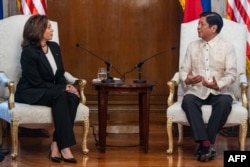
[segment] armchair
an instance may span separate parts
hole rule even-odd
[[[14,160],[18,154],[18,127],[23,127],[36,129],[37,128],[45,128],[51,125],[53,121],[50,107],[17,103],[14,100],[15,88],[21,74],[21,68],[20,61],[21,49],[22,33],[24,25],[27,20],[30,16],[24,15],[16,15],[4,19],[0,21],[0,89],[0,144],[2,144],[2,123],[5,121],[10,123],[10,131],[12,147],[12,151],[11,155]],[[89,151],[87,147],[87,138],[89,127],[89,108],[85,105],[86,101],[86,98],[84,94],[84,88],[86,84],[86,80],[76,78],[69,73],[65,71],[65,77],[68,82],[75,85],[80,93],[81,99],[77,111],[75,122],[79,122],[83,123],[82,150],[84,154],[87,154]],[[51,21],[54,31],[53,40],[59,43],[57,22]]]
[[[223,19],[224,25],[220,34],[223,38],[231,42],[234,46],[236,51],[237,61],[237,66],[238,74],[237,81],[232,85],[230,89],[234,94],[237,100],[233,102],[232,109],[230,114],[224,127],[239,126],[239,140],[240,150],[245,150],[245,142],[247,134],[248,120],[248,110],[247,87],[248,89],[247,79],[245,74],[246,68],[246,34],[247,30],[245,25],[241,24],[225,19]],[[173,123],[177,123],[178,129],[178,144],[182,146],[183,140],[183,125],[189,126],[186,116],[184,112],[181,107],[182,98],[184,94],[184,89],[182,85],[179,80],[179,74],[180,73],[176,72],[171,80],[167,83],[170,92],[167,101],[168,107],[166,111],[166,115],[167,119],[166,124],[167,133],[168,137],[169,147],[166,151],[169,155],[173,153]],[[181,25],[180,45],[179,62],[179,67],[182,62],[188,45],[192,40],[198,39],[197,31],[198,19]],[[211,106],[205,104],[202,108],[202,113],[204,122],[207,123],[211,113]],[[174,99],[177,95],[177,101],[174,103]]]

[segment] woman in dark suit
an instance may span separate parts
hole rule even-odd
[[[69,147],[77,143],[73,132],[74,120],[76,115],[77,107],[79,103],[79,94],[77,90],[73,85],[67,84],[64,74],[64,69],[59,45],[55,42],[50,41],[53,35],[53,31],[49,19],[44,15],[34,15],[29,18],[24,26],[22,47],[21,60],[22,75],[17,85],[15,97],[15,101],[35,105],[42,105],[51,107],[55,130],[53,134],[53,140],[50,147],[49,157],[52,162],[61,162],[62,160],[66,162],[77,163]]]

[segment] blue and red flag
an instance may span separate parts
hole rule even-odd
[[[179,0],[180,3],[183,9],[183,14],[184,12],[183,18],[183,22],[188,22],[193,20],[198,19],[201,13],[207,11],[211,11],[211,0]]]

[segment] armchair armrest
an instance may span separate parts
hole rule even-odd
[[[11,81],[6,74],[2,71],[0,71],[0,84],[4,86],[4,87],[8,87],[9,93],[8,105],[9,109],[14,108],[15,106],[14,100],[15,98],[14,99],[15,93],[15,86],[14,81]]]
[[[66,79],[69,83],[74,85],[78,90],[80,95],[80,101],[82,104],[86,104],[86,97],[84,93],[84,89],[87,82],[85,79],[79,79],[73,76],[68,72],[65,72],[64,75]]]
[[[167,102],[168,106],[172,105],[174,102],[175,88],[179,83],[180,82],[179,79],[179,72],[176,72],[171,80],[167,82],[167,84],[169,88],[169,94]]]
[[[247,91],[248,87],[246,74],[242,73],[240,75],[240,82],[241,90],[242,102],[242,106],[246,108],[247,110],[248,108],[248,102]]]

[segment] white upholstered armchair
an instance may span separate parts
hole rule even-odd
[[[247,30],[245,25],[236,23],[227,19],[223,19],[224,25],[220,34],[223,38],[231,42],[234,46],[236,51],[237,59],[237,65],[238,75],[237,80],[234,85],[230,89],[238,100],[233,102],[232,110],[224,127],[239,126],[239,138],[240,150],[245,150],[245,142],[247,134],[248,120],[248,110],[247,87],[248,89],[247,79],[245,74],[246,68],[246,34]],[[167,103],[168,103],[168,107],[166,111],[167,120],[166,125],[169,144],[169,147],[166,152],[172,155],[173,149],[173,123],[177,123],[178,127],[178,143],[180,146],[183,142],[183,125],[189,126],[186,116],[184,112],[181,107],[182,98],[184,93],[182,85],[179,80],[179,73],[177,72],[171,80],[166,84],[169,86],[170,92]],[[192,40],[198,39],[197,30],[198,20],[181,24],[180,46],[179,61],[179,66],[182,62],[188,45]],[[211,106],[205,104],[202,108],[202,113],[204,122],[207,123],[211,113]],[[175,96],[177,96],[177,101],[175,103],[174,100]],[[175,94],[177,89],[177,95]]]
[[[45,106],[31,105],[19,103],[14,102],[14,98],[15,88],[21,74],[21,67],[20,62],[21,50],[22,34],[24,25],[27,20],[30,16],[24,15],[16,15],[0,20],[0,88],[0,144],[2,144],[2,126],[3,120],[10,123],[11,138],[12,148],[12,158],[16,158],[18,154],[18,126],[23,127],[36,129],[37,128],[45,128],[49,126],[53,123],[52,119],[51,108]],[[82,148],[83,153],[87,154],[89,151],[87,147],[87,138],[89,127],[89,108],[85,106],[86,100],[84,93],[84,88],[86,84],[86,80],[82,79],[78,79],[73,76],[69,73],[65,71],[65,77],[68,82],[73,84],[77,87],[81,97],[81,101],[78,107],[75,122],[81,122],[83,125]],[[59,43],[57,22],[51,21],[52,25],[54,31],[53,40]]]

